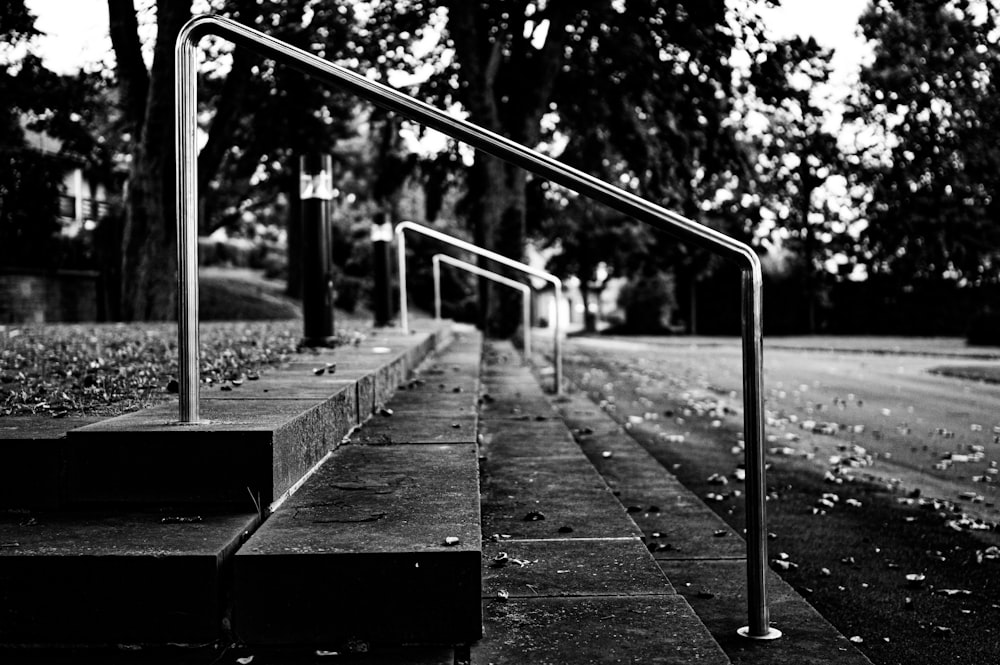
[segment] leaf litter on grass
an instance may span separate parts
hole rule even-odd
[[[139,409],[166,400],[177,391],[177,345],[176,324],[146,324],[64,324],[0,326],[0,416],[51,414],[54,418],[69,415],[115,415]],[[200,379],[203,384],[231,390],[239,388],[245,380],[258,380],[262,369],[287,362],[297,353],[301,332],[301,321],[207,322],[200,325],[201,356]],[[339,334],[348,342],[362,338],[364,334],[352,329]]]

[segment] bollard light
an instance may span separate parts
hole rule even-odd
[[[383,327],[389,325],[392,317],[391,262],[391,244],[393,236],[393,227],[391,222],[384,221],[386,216],[380,213],[374,217],[369,235],[372,242],[374,280],[373,291],[373,306],[374,322],[376,326]]]
[[[331,216],[331,202],[334,196],[332,177],[333,161],[330,155],[311,154],[300,157],[301,243],[302,303],[304,332],[302,342],[303,346],[331,346],[334,342],[334,300],[335,296],[333,274]]]

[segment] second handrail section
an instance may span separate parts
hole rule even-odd
[[[523,325],[523,353],[526,361],[530,362],[532,357],[531,344],[531,287],[493,272],[445,254],[435,254],[432,258],[432,266],[434,286],[434,293],[435,315],[436,320],[441,320],[441,289],[440,266],[442,262],[515,289],[521,291],[523,296]]]

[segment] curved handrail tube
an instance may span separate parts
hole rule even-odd
[[[192,18],[180,31],[175,46],[175,86],[178,248],[180,421],[198,422],[198,362],[197,207],[196,44],[207,35],[219,36],[351,92],[362,98],[546,178],[648,224],[736,261],[744,272],[742,308],[744,399],[747,481],[748,597],[749,625],[740,633],[756,639],[770,639],[781,634],[769,626],[764,577],[766,566],[766,524],[764,515],[762,348],[762,284],[760,260],[751,247],[725,235],[471,123],[456,118],[389,87],[229,19],[207,15]]]
[[[408,311],[406,289],[406,270],[405,231],[410,230],[435,239],[549,282],[554,285],[557,310],[554,319],[554,363],[555,367],[554,392],[560,395],[562,391],[562,339],[560,318],[563,302],[562,280],[549,272],[535,268],[523,263],[426,226],[412,221],[402,221],[396,227],[399,274],[400,306],[400,325],[404,332],[408,330]]]
[[[441,315],[440,264],[443,262],[466,271],[521,291],[523,296],[523,328],[524,332],[523,353],[526,361],[530,362],[532,356],[531,345],[531,320],[530,316],[531,294],[532,288],[527,285],[480,267],[445,254],[435,254],[432,258],[434,286],[435,318],[440,321]]]

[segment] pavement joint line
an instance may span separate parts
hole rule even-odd
[[[747,558],[744,556],[682,556],[662,557],[656,559],[657,552],[653,552],[653,558],[659,561],[742,561]]]
[[[548,599],[595,599],[599,600],[606,599],[639,597],[654,598],[665,596],[673,596],[681,594],[664,591],[637,591],[631,592],[627,595],[621,594],[568,593],[548,593],[540,594],[536,593],[532,596],[520,596],[512,597],[519,601],[545,600]],[[482,594],[482,600],[497,600],[499,596],[495,595]]]
[[[530,538],[504,539],[497,541],[493,541],[500,544],[507,543],[540,542],[604,542],[627,541],[640,541],[642,537],[636,536],[622,536],[620,537],[582,537],[574,538],[570,537],[562,538]]]

